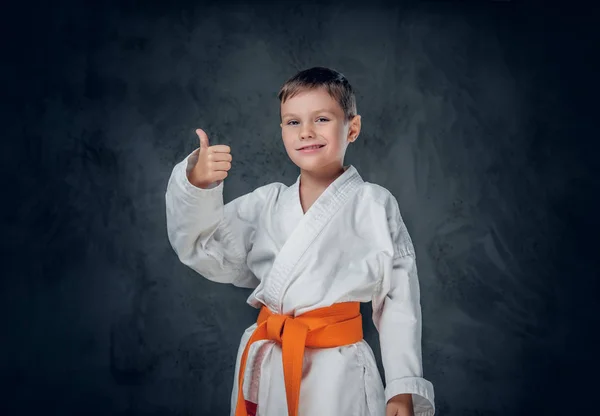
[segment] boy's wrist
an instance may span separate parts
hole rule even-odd
[[[198,186],[190,175],[190,171],[185,162],[183,162],[177,167],[177,171],[174,178],[177,183],[177,188],[181,190],[184,197],[194,201],[200,200],[207,201],[214,198],[217,199],[222,196],[222,191],[223,187],[218,183],[209,184],[209,186],[205,187]]]
[[[394,396],[388,400],[388,403],[393,402],[401,404],[405,404],[412,405],[412,394],[408,393],[404,393],[402,394],[398,394]]]

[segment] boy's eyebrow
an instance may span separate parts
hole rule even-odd
[[[332,111],[324,108],[325,109],[320,109],[313,111],[313,115],[315,113],[327,112],[325,113],[336,114]],[[282,118],[289,116],[295,116],[295,114],[291,113],[286,113],[282,115]]]

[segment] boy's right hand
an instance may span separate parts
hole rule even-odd
[[[200,141],[200,148],[197,162],[193,169],[188,174],[188,179],[194,186],[205,189],[214,182],[219,182],[226,178],[231,167],[232,157],[230,153],[231,149],[226,145],[221,145],[209,146],[208,135],[201,129],[197,129],[196,132]]]

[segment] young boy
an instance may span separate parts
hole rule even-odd
[[[254,289],[248,300],[249,305],[261,309],[257,322],[243,333],[238,353],[231,402],[231,415],[281,416],[286,415],[434,416],[434,393],[432,383],[422,378],[420,293],[413,244],[402,219],[396,199],[383,187],[364,181],[354,167],[343,165],[346,147],[357,139],[361,128],[361,117],[357,114],[353,88],[342,74],[327,68],[316,67],[300,72],[285,83],[279,92],[283,144],[290,158],[301,170],[296,182],[289,187],[277,182],[266,185],[223,205],[223,184],[231,165],[230,147],[223,145],[209,146],[208,136],[198,128],[200,147],[174,167],[166,192],[166,208],[169,239],[181,262],[212,281]],[[384,390],[371,347],[362,339],[360,301],[373,304],[373,321],[379,333],[386,385]]]

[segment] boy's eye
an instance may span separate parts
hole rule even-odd
[[[286,123],[288,125],[296,125],[298,122],[295,120],[291,120]],[[330,120],[324,117],[320,117],[316,120],[318,121],[322,121],[326,122]]]

